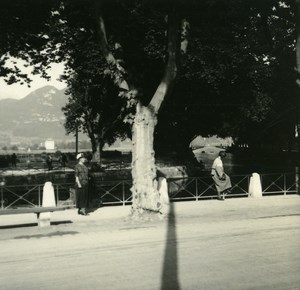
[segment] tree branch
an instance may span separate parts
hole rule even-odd
[[[168,59],[163,77],[152,99],[149,104],[149,107],[153,110],[154,114],[157,114],[160,108],[162,103],[166,97],[172,89],[176,78],[178,69],[177,64],[177,58],[179,57],[180,49],[182,53],[185,53],[187,48],[187,40],[188,22],[184,19],[181,24],[182,28],[181,34],[179,33],[180,23],[177,13],[174,9],[168,17]]]
[[[115,83],[117,84],[120,89],[124,90],[129,91],[129,86],[124,76],[125,70],[121,65],[119,61],[115,58],[111,51],[110,51],[106,35],[105,23],[101,14],[99,1],[96,0],[95,3],[96,22],[96,26],[97,34],[99,38],[100,49],[108,64],[108,65],[112,66],[117,73],[114,74]]]

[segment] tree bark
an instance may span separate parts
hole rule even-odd
[[[96,144],[95,149],[93,149],[93,151],[92,162],[97,163],[101,168],[102,164],[102,161],[101,154],[103,146],[101,143],[103,142],[98,141]]]
[[[89,136],[91,142],[92,150],[92,162],[97,163],[101,163],[101,160],[99,150],[99,144],[98,140],[95,136],[93,131],[92,130],[90,122],[88,122],[87,127],[88,136]]]
[[[153,147],[154,130],[156,123],[156,115],[147,107],[138,104],[132,131],[133,131],[132,142],[133,146],[132,157],[132,175],[133,185],[131,189],[133,198],[132,202],[132,213],[135,215],[143,214],[145,210],[154,212],[158,212],[161,208],[160,198],[159,196],[156,177],[155,155]]]

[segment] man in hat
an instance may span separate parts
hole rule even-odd
[[[218,195],[218,200],[223,200],[225,199],[225,195],[230,189],[232,187],[230,178],[224,171],[223,163],[222,161],[226,156],[226,152],[224,151],[219,151],[219,156],[215,159],[213,163],[211,173],[213,181],[214,180]]]
[[[86,160],[85,156],[81,153],[80,153],[75,157],[78,161],[78,163],[75,167],[75,171],[76,191],[76,205],[78,209],[78,214],[85,215],[87,215],[86,208],[87,210],[89,194],[88,190],[89,188],[88,182],[89,184],[89,174],[88,169],[85,165]]]

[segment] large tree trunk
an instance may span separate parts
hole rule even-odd
[[[92,153],[94,156],[94,152],[98,151],[97,150],[97,141],[95,137],[91,134],[87,134],[89,135],[92,149]]]
[[[93,155],[92,158],[92,162],[97,164],[97,165],[101,167],[102,165],[102,160],[101,155],[102,157],[102,151],[104,144],[103,139],[99,139],[95,138],[95,143],[93,148],[92,146],[92,151]]]
[[[92,162],[95,163],[96,163],[101,166],[101,153],[99,143],[98,146],[97,145],[95,150],[93,150],[92,154],[93,154],[92,158]]]
[[[133,185],[131,189],[133,196],[133,200],[132,208],[133,214],[142,214],[145,210],[149,211],[158,212],[161,208],[159,192],[158,192],[156,176],[155,154],[153,149],[154,131],[156,123],[156,117],[149,108],[138,104],[132,131],[132,142],[133,146],[132,153],[132,173]]]
[[[132,213],[138,215],[144,212],[164,212],[164,204],[158,190],[158,183],[156,171],[154,147],[154,132],[157,120],[157,115],[162,103],[170,93],[174,85],[177,73],[177,66],[176,62],[180,43],[180,36],[179,32],[180,22],[174,10],[168,17],[168,59],[163,77],[152,99],[147,107],[137,104],[136,114],[133,126],[133,136],[132,173],[133,185],[132,190],[133,198]],[[186,20],[181,24],[186,28]]]
[[[132,130],[133,137],[132,138],[133,145],[132,160],[132,176],[133,184],[132,189],[133,199],[132,212],[133,216],[138,216],[146,212],[160,212],[162,207],[160,195],[158,191],[154,151],[153,143],[155,126],[157,121],[157,115],[163,101],[173,88],[177,72],[177,56],[180,51],[185,53],[187,46],[187,42],[186,38],[188,29],[188,23],[184,20],[180,23],[177,13],[175,5],[168,16],[168,44],[167,46],[168,56],[164,74],[161,81],[148,106],[143,106],[138,102]],[[98,22],[97,30],[100,42],[101,50],[108,64],[113,65],[121,73],[122,77],[116,77],[116,84],[123,90],[127,90],[130,95],[134,90],[132,86],[129,86],[125,78],[124,69],[117,61],[109,49],[107,41],[104,22],[99,9],[95,8],[98,12],[97,20]],[[180,25],[181,23],[181,34],[179,33]]]
[[[87,128],[89,139],[90,137],[90,140],[92,148],[92,160],[90,160],[94,163],[101,163],[100,152],[99,148],[99,144],[98,140],[95,136],[91,129],[89,128]]]

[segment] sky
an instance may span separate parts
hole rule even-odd
[[[20,99],[26,96],[37,89],[48,85],[52,85],[58,89],[62,89],[66,87],[66,84],[57,80],[59,77],[59,75],[63,73],[63,64],[52,64],[52,68],[48,71],[51,78],[50,82],[40,77],[37,75],[31,76],[32,81],[30,89],[26,84],[20,85],[19,83],[10,85],[7,85],[1,77],[0,79],[0,100],[8,98],[15,99]],[[20,60],[18,63],[18,67],[24,72],[30,73],[31,68],[25,68]]]

